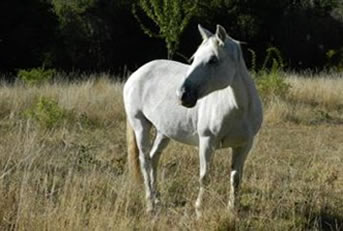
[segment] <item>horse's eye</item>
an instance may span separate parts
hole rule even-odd
[[[218,62],[218,58],[215,56],[213,56],[209,59],[208,64],[210,64],[211,65],[219,63]]]

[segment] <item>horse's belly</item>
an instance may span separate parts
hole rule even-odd
[[[187,144],[189,145],[198,146],[199,144],[199,139],[197,135],[195,136],[191,136],[183,137],[177,136],[169,137],[172,139],[181,143]]]
[[[178,142],[190,145],[198,146],[199,142],[199,137],[196,131],[193,131],[193,129],[185,129],[184,127],[170,126],[156,126],[156,129],[163,134],[168,137]]]
[[[227,136],[222,139],[221,140],[218,148],[224,148],[233,147],[231,148],[243,146],[248,141],[250,137],[246,136],[237,136],[231,135],[233,136]]]
[[[155,105],[154,110],[145,110],[144,113],[145,115],[158,131],[168,137],[179,142],[191,145],[198,145],[199,141],[197,130],[197,116],[195,108],[191,109],[187,109],[178,104],[179,103],[175,101],[171,101],[171,97],[159,104]]]

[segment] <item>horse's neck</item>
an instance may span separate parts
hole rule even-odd
[[[263,118],[262,104],[258,95],[256,87],[254,82],[245,66],[245,63],[241,63],[242,66],[239,68],[242,68],[236,75],[231,85],[232,90],[234,94],[235,100],[239,110],[242,114],[241,118],[246,120],[250,122],[251,128],[255,135],[261,126]]]
[[[247,111],[251,109],[252,105],[252,101],[254,100],[255,94],[255,89],[253,81],[245,67],[246,66],[242,66],[240,72],[239,73],[238,71],[233,81],[231,86],[234,93],[238,108],[242,110]]]

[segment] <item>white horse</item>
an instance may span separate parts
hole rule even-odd
[[[124,103],[128,122],[127,133],[128,143],[129,167],[138,177],[142,173],[144,182],[147,202],[147,210],[152,212],[159,201],[156,185],[156,170],[161,153],[171,139],[187,144],[199,146],[200,170],[200,189],[195,205],[196,211],[199,215],[211,157],[215,149],[232,147],[231,185],[229,207],[233,208],[237,206],[237,198],[245,160],[253,144],[253,140],[261,126],[263,114],[260,100],[255,85],[248,72],[242,54],[239,42],[229,37],[222,26],[217,25],[217,33],[213,34],[199,25],[199,30],[204,40],[193,56],[192,64],[188,65],[168,60],[158,60],[150,62],[144,65],[131,75],[124,87]],[[152,126],[156,127],[156,135],[152,146],[149,139],[149,133]]]

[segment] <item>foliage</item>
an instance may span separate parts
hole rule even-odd
[[[216,24],[222,24],[232,37],[245,41],[258,57],[265,57],[267,47],[276,46],[281,51],[290,69],[330,69],[332,65],[339,70],[340,64],[343,35],[343,2],[339,0],[303,0],[295,1],[273,0],[252,0],[248,1],[230,0],[195,0],[138,0],[32,0],[30,1],[0,1],[0,68],[0,72],[11,73],[8,78],[12,79],[17,70],[43,66],[65,71],[80,71],[95,72],[111,71],[117,73],[125,67],[131,71],[151,60],[165,57],[165,47],[160,43],[165,42],[169,58],[180,59],[178,52],[187,57],[191,56],[200,41],[196,41],[196,25],[201,24],[212,31]],[[263,65],[263,60],[259,60],[256,64],[257,69]],[[333,50],[336,55],[328,56]],[[145,33],[153,37],[149,38]]]
[[[139,0],[137,4],[154,23],[159,28],[159,32],[155,32],[144,24],[140,18],[137,13],[136,5],[133,5],[133,13],[140,25],[144,32],[151,37],[155,37],[164,39],[167,47],[169,59],[173,58],[179,46],[181,34],[182,34],[194,14],[194,10],[196,9],[197,2],[191,3],[190,1],[176,0]]]
[[[256,52],[252,49],[248,49],[248,50],[251,55],[251,64],[250,68],[254,75],[255,74],[256,74],[257,69],[256,58],[257,60]]]
[[[68,114],[67,111],[59,106],[57,101],[51,98],[43,96],[40,96],[36,104],[34,104],[31,108],[26,110],[23,114],[28,118],[35,120],[40,125],[46,128],[51,128],[55,126],[61,125],[65,119],[66,119]]]
[[[327,62],[326,66],[328,70],[329,69],[333,69],[333,71],[342,72],[343,70],[343,47],[337,50],[331,49],[326,52]]]
[[[97,36],[102,25],[97,24],[100,20],[89,13],[95,7],[96,1],[92,0],[72,0],[68,1],[60,0],[52,0],[52,4],[53,10],[58,19],[59,25],[58,29],[63,47],[64,46],[69,48],[66,50],[64,59],[67,59],[71,62],[77,64],[82,62],[87,63],[87,58],[96,56],[101,61],[100,54],[96,52],[102,49],[99,48],[99,42],[92,43],[92,40],[97,41],[100,37]],[[92,65],[97,66],[96,61]],[[102,34],[106,37],[106,33]]]
[[[275,96],[286,97],[289,92],[290,86],[285,80],[283,72],[280,70],[276,62],[274,62],[274,64],[271,70],[262,70],[257,73],[257,87],[264,100],[266,100],[270,99]]]
[[[27,70],[19,70],[17,75],[21,81],[30,86],[41,84],[48,81],[52,79],[52,78],[56,73],[57,72],[53,69],[46,69],[42,67],[38,68],[34,68]]]
[[[271,47],[266,50],[267,54],[267,55],[264,60],[262,67],[262,70],[268,69],[268,63],[269,65],[271,61],[271,69],[283,69],[285,65],[282,58],[280,50],[275,47]]]
[[[286,81],[284,77],[283,70],[284,66],[282,57],[280,52],[276,47],[272,47],[267,49],[267,55],[264,60],[262,69],[257,72],[253,72],[255,76],[257,87],[259,92],[265,100],[270,99],[275,96],[284,97],[288,94],[290,89],[290,85]],[[253,56],[253,63],[257,63],[254,60],[256,57],[252,51]],[[269,66],[271,61],[271,65],[269,68]]]
[[[130,10],[133,0],[109,0],[105,1],[95,0],[72,0],[68,1],[62,0],[52,0],[52,10],[56,16],[59,24],[57,29],[58,33],[56,47],[52,52],[56,55],[55,63],[65,69],[73,70],[78,69],[90,71],[109,71],[121,69],[125,66],[132,67],[144,54],[133,53],[132,51],[137,50],[144,45],[143,33],[139,31],[139,27],[136,22]]]

